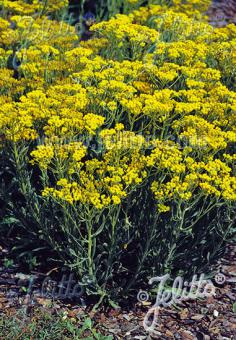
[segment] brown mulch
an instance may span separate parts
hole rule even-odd
[[[151,306],[151,303],[135,303],[132,310],[116,309],[111,309],[95,313],[91,311],[91,307],[83,306],[83,300],[76,304],[67,303],[64,301],[55,301],[53,302],[49,299],[40,297],[37,292],[30,297],[24,291],[20,291],[17,285],[17,280],[27,280],[28,276],[19,273],[19,268],[7,269],[2,265],[0,269],[0,314],[14,315],[18,309],[25,309],[26,314],[31,317],[40,309],[53,313],[58,313],[64,311],[68,318],[76,318],[81,319],[81,316],[89,316],[94,322],[97,328],[102,334],[109,335],[113,335],[114,339],[125,339],[129,340],[134,339],[140,340],[151,339],[176,339],[191,340],[195,339],[212,340],[221,340],[236,339],[236,315],[233,310],[233,306],[236,301],[236,243],[232,243],[228,245],[226,254],[218,263],[216,272],[221,273],[225,275],[226,281],[221,285],[217,284],[213,281],[216,288],[216,295],[203,299],[193,300],[180,303],[174,307],[162,308],[160,312],[158,325],[155,329],[155,334],[148,334],[143,327],[143,321],[146,313]],[[2,248],[2,257],[7,255]]]

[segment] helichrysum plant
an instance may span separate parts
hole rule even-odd
[[[139,1],[125,1],[131,13],[116,15],[109,20],[97,23],[92,27],[93,39],[80,43],[76,28],[58,20],[68,1],[35,1],[31,4],[23,1],[0,1],[1,16],[0,21],[0,101],[1,161],[7,174],[11,172],[19,198],[13,198],[8,207],[9,216],[2,221],[5,227],[10,218],[28,239],[44,242],[77,274],[89,293],[111,300],[118,299],[147,281],[150,277],[173,271],[185,274],[195,272],[204,266],[220,252],[225,241],[232,237],[235,220],[236,182],[235,172],[236,112],[235,72],[236,60],[236,29],[234,25],[214,30],[208,23],[204,13],[210,1],[190,1],[154,2],[142,7]]]

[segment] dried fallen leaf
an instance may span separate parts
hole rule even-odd
[[[198,321],[204,318],[204,315],[200,314],[195,314],[197,315],[194,315],[190,318],[197,321]]]
[[[183,309],[179,314],[180,314],[180,319],[183,320],[187,318],[188,318],[189,312],[187,308]]]
[[[189,331],[183,330],[184,331],[179,331],[179,332],[183,338],[183,339],[190,340],[195,340],[195,338],[194,334]]]

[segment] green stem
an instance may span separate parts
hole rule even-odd
[[[48,0],[45,0],[44,3],[43,7],[40,13],[39,17],[42,17],[44,14],[46,10],[48,4]]]
[[[179,215],[180,222],[177,228],[174,239],[174,243],[172,240],[172,245],[169,252],[167,259],[166,258],[164,269],[166,270],[171,262],[173,258],[173,255],[176,249],[176,245],[183,227],[186,210],[186,208],[184,208],[182,212],[181,207],[181,202],[182,204],[181,200],[178,204],[177,211],[178,209],[178,217]]]
[[[119,204],[116,214],[112,214],[112,211],[110,212],[112,216],[112,220],[111,222],[112,226],[111,235],[111,246],[110,251],[108,256],[107,267],[105,278],[105,283],[104,281],[103,287],[105,290],[106,285],[110,275],[110,273],[113,267],[112,261],[113,261],[115,250],[114,252],[117,243],[117,239],[115,236],[117,221],[120,213],[121,207]]]
[[[137,267],[134,275],[132,279],[128,285],[127,286],[125,290],[126,293],[133,285],[138,277],[139,274],[145,260],[148,254],[152,240],[153,240],[156,229],[155,226],[157,221],[159,217],[159,215],[158,213],[155,219],[154,226],[151,227],[151,231],[149,235],[148,237],[147,235],[147,242],[146,242],[144,251]]]
[[[93,270],[92,253],[92,230],[91,226],[89,226],[88,231],[88,252],[89,268],[89,274],[92,278],[93,274]]]

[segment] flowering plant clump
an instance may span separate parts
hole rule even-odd
[[[2,16],[0,20],[0,100],[1,170],[3,174],[2,195],[9,198],[3,225],[15,224],[32,244],[39,240],[57,252],[62,260],[76,272],[89,292],[99,294],[101,301],[105,296],[110,300],[121,296],[150,277],[169,271],[195,272],[219,254],[225,241],[232,237],[235,220],[236,182],[235,170],[236,116],[235,68],[236,64],[236,26],[213,29],[200,11],[206,11],[210,1],[173,1],[170,7],[162,3],[138,7],[141,1],[126,1],[136,6],[130,13],[120,14],[92,26],[93,37],[85,42],[80,42],[75,28],[58,19],[68,1],[49,1],[47,5],[40,1],[21,1],[0,1]],[[9,194],[14,189],[18,195]]]

